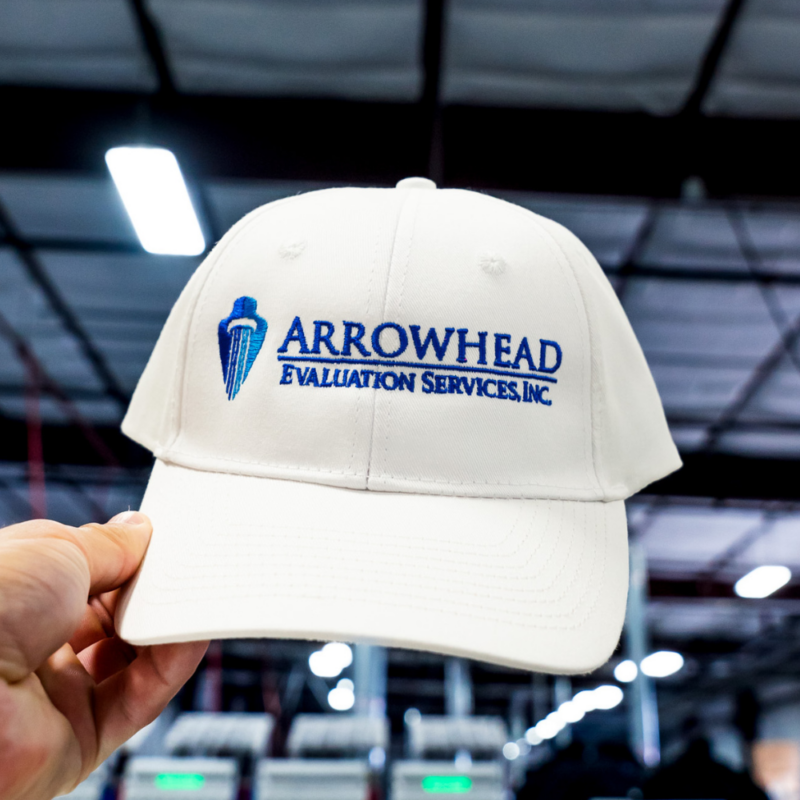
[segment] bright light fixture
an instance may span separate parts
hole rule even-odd
[[[560,716],[568,723],[575,723],[579,721],[584,717],[586,712],[581,707],[581,706],[573,701],[566,701],[560,705],[558,711]]]
[[[368,760],[371,767],[376,770],[380,770],[384,767],[386,759],[386,753],[384,748],[377,746],[375,746],[370,749],[368,756]]]
[[[526,741],[532,746],[536,746],[542,743],[543,738],[537,731],[535,727],[531,727],[526,731],[525,736]]]
[[[332,709],[339,711],[347,711],[353,707],[355,700],[353,682],[348,679],[341,679],[335,688],[331,689],[328,695],[328,702]]]
[[[465,749],[460,749],[455,753],[454,762],[455,769],[461,772],[468,772],[472,766],[472,758],[470,752]]]
[[[589,712],[597,709],[597,699],[593,690],[584,690],[577,693],[573,698],[572,702],[575,704],[585,712]]]
[[[627,659],[619,663],[614,669],[614,676],[616,680],[622,683],[630,683],[638,676],[638,669],[635,662],[629,659]]]
[[[593,690],[596,706],[597,709],[608,710],[614,708],[622,701],[624,696],[623,692],[618,686],[612,685],[601,685]]]
[[[519,746],[514,742],[507,742],[502,749],[503,756],[508,760],[514,760],[519,757],[520,753]]]
[[[791,578],[791,571],[786,566],[770,565],[764,565],[754,569],[738,580],[733,588],[737,595],[744,598],[763,598],[770,595],[785,585]]]
[[[177,160],[172,152],[162,148],[142,146],[113,147],[105,155],[107,165],[130,219],[144,249],[150,253],[172,255],[198,255],[205,250],[205,240]]]
[[[684,664],[684,660],[681,654],[673,651],[656,651],[643,659],[640,665],[642,672],[649,677],[660,678],[666,677],[675,673],[681,669]]]
[[[543,740],[552,739],[563,729],[564,725],[558,718],[547,718],[542,720],[535,726],[534,730]]]
[[[353,662],[352,650],[347,644],[339,642],[332,642],[325,645],[321,650],[313,652],[309,657],[309,666],[312,672],[319,677],[329,678],[336,677]]]

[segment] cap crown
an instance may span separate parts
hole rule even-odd
[[[198,469],[306,481],[359,489],[469,496],[621,500],[681,465],[648,366],[615,294],[595,259],[574,236],[558,224],[500,200],[462,190],[346,188],[315,192],[272,203],[251,213],[230,230],[195,273],[173,309],[138,386],[123,425],[124,432],[163,460]]]

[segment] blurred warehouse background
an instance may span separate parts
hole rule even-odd
[[[678,758],[691,742],[708,740],[712,757],[735,770],[751,769],[774,800],[800,799],[800,56],[800,2],[780,0],[0,0],[0,525],[42,515],[76,525],[138,506],[149,472],[149,455],[118,433],[120,419],[172,304],[203,255],[162,255],[145,252],[106,167],[105,153],[118,145],[150,144],[171,150],[179,161],[208,250],[239,217],[265,202],[328,185],[392,185],[409,174],[492,193],[563,223],[587,244],[608,274],[632,322],[655,377],[685,468],[628,503],[634,575],[627,632],[613,661],[601,672],[569,681],[414,652],[278,641],[215,642],[197,676],[163,717],[80,790],[95,798],[123,782],[128,799],[170,796],[296,800],[425,797],[432,793],[470,793],[473,798],[554,797],[582,769],[620,777],[604,796],[642,797],[643,771]],[[734,588],[741,577],[766,565],[749,583]]]

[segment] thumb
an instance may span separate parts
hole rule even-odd
[[[96,594],[116,589],[132,577],[138,568],[147,549],[152,531],[152,526],[148,517],[137,511],[128,511],[117,515],[105,524],[92,523],[77,529],[75,540],[85,556],[90,576],[90,594]]]

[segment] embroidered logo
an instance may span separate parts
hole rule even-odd
[[[422,394],[455,394],[479,398],[490,398],[550,407],[553,403],[549,391],[561,380],[556,375],[562,365],[564,354],[559,342],[548,339],[482,331],[471,332],[467,327],[428,328],[427,334],[419,324],[402,325],[391,321],[380,323],[369,334],[366,323],[343,320],[339,329],[333,321],[313,320],[313,331],[297,315],[293,320],[282,344],[277,349],[277,360],[282,368],[278,384],[320,388],[337,387],[415,392],[419,388]]]
[[[237,395],[262,347],[268,326],[266,321],[256,313],[257,302],[254,298],[243,296],[235,300],[231,314],[219,322],[218,333],[220,355],[227,396],[232,401]]]

